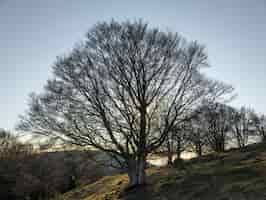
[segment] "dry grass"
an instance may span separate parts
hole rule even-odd
[[[142,199],[147,200],[209,200],[266,200],[266,144],[256,144],[248,147],[241,151],[237,150],[228,151],[227,153],[206,156],[200,159],[194,159],[185,163],[185,168],[181,170],[171,168],[151,169],[147,170],[147,185],[130,191],[125,192],[127,181],[127,176],[123,175],[111,176],[105,177],[92,184],[81,187],[67,193],[59,198],[63,200],[136,200]]]

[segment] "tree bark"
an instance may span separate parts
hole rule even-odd
[[[146,164],[146,158],[145,156],[141,156],[137,159],[131,158],[128,163],[128,175],[129,181],[128,186],[129,188],[134,187],[136,186],[145,184],[146,178],[145,170]]]
[[[199,158],[200,157],[202,156],[202,145],[200,141],[199,140],[196,144],[196,152]]]
[[[266,143],[266,135],[264,133],[262,136],[262,142]]]
[[[176,151],[177,155],[177,159],[181,159],[181,152],[182,154],[181,145],[181,138],[179,137],[177,141],[177,146]]]
[[[260,133],[261,131],[262,141],[262,142],[266,142],[266,136],[264,128],[262,126]]]
[[[215,141],[215,147],[214,151],[220,153],[220,152],[224,152],[225,150],[225,141],[224,136],[219,136],[219,138],[216,138]]]
[[[168,160],[167,165],[172,165],[173,164],[173,160],[172,162],[173,158],[173,155],[171,145],[169,139],[167,139],[167,154]]]

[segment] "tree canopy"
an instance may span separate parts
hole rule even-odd
[[[177,123],[186,119],[195,107],[199,105],[203,100],[215,100],[232,91],[232,87],[219,81],[213,80],[201,73],[200,69],[208,66],[207,55],[204,47],[195,41],[187,41],[177,33],[163,32],[156,28],[151,28],[141,21],[120,23],[113,20],[109,23],[98,23],[89,30],[85,39],[69,53],[58,58],[53,67],[54,78],[47,81],[44,92],[40,94],[32,94],[28,112],[22,117],[18,128],[35,133],[61,138],[72,143],[84,146],[90,146],[105,152],[117,161],[117,165],[127,170],[129,175],[130,185],[141,184],[145,182],[145,161],[147,154],[153,151],[163,143],[169,132]]]

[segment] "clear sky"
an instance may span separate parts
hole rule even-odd
[[[18,115],[24,113],[27,107],[28,96],[31,91],[40,92],[46,81],[51,75],[51,66],[57,56],[69,51],[75,43],[81,40],[88,29],[94,24],[99,21],[114,19],[119,21],[126,20],[133,20],[141,18],[152,25],[163,29],[181,33],[185,38],[196,40],[206,45],[209,55],[210,63],[212,67],[207,73],[211,76],[231,84],[235,87],[239,97],[232,103],[237,106],[244,105],[252,107],[260,113],[266,113],[266,4],[266,0],[156,0],[94,0],[0,0],[0,128],[12,129],[18,120]]]

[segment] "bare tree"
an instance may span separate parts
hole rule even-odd
[[[226,140],[231,127],[232,113],[233,108],[230,107],[224,104],[220,103],[207,102],[207,103],[203,105],[200,109],[201,115],[200,113],[201,119],[202,120],[200,120],[204,130],[205,130],[207,135],[206,136],[207,142],[210,148],[215,151],[218,152],[222,152],[225,150]]]
[[[171,131],[169,131],[168,135],[165,141],[165,146],[167,151],[167,155],[168,161],[167,160],[168,165],[172,165],[173,163],[174,154],[175,156],[176,154],[176,159],[181,159],[181,154],[184,150],[185,152],[186,144],[186,139],[188,132],[188,126],[187,128],[188,123],[185,121],[181,122],[183,123],[180,122],[172,127]]]
[[[169,132],[168,136],[166,138],[164,145],[161,147],[166,147],[167,155],[167,165],[171,166],[173,163],[174,147],[173,135],[172,132]]]
[[[186,147],[188,134],[190,134],[190,129],[188,121],[184,121],[184,122],[179,124],[179,125],[173,127],[173,139],[176,144],[175,147],[175,152],[178,160],[181,159],[181,155],[184,150],[185,152]]]
[[[215,98],[232,91],[231,87],[220,82],[208,79],[198,70],[207,65],[207,56],[203,47],[196,42],[187,42],[177,34],[167,33],[151,28],[143,22],[130,22],[120,23],[112,21],[108,23],[98,23],[86,34],[86,40],[79,45],[69,54],[58,59],[53,68],[55,78],[48,81],[43,94],[31,96],[30,108],[27,114],[21,118],[21,122],[18,128],[25,131],[30,131],[34,133],[59,137],[72,143],[84,146],[91,146],[107,153],[115,160],[119,166],[128,172],[129,186],[139,185],[145,183],[145,164],[147,154],[155,150],[163,143],[169,132],[178,120],[182,120],[187,110],[199,104],[203,98]],[[161,109],[162,104],[166,105]]]
[[[266,119],[265,115],[262,115],[260,116],[254,112],[252,112],[251,115],[251,121],[255,129],[254,130],[250,130],[252,133],[252,131],[256,131],[257,135],[259,135],[260,136],[262,141],[265,142],[266,142]]]
[[[206,130],[206,126],[204,126],[204,119],[200,118],[203,116],[201,114],[196,112],[196,114],[189,122],[190,125],[189,129],[189,133],[187,139],[190,144],[191,145],[193,150],[195,151],[198,156],[202,156],[203,152],[203,147],[205,147],[208,143],[208,130]]]
[[[241,148],[245,147],[247,145],[250,133],[251,133],[251,129],[253,125],[251,118],[252,112],[251,110],[244,107],[241,107],[239,111],[237,110],[234,111],[232,128],[232,132],[237,142],[238,147]]]
[[[3,129],[1,130],[0,128],[0,159],[7,159],[5,158],[12,159],[16,159],[24,157],[33,153],[33,145],[29,143],[23,143],[18,139],[17,135]]]

